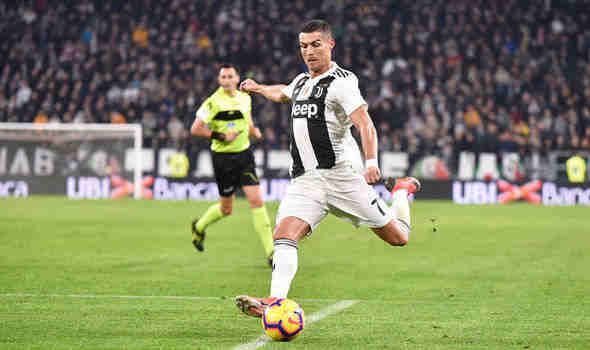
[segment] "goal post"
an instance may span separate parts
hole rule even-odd
[[[109,124],[21,123],[0,123],[0,178],[9,178],[13,179],[28,178],[42,189],[44,180],[57,177],[69,177],[75,179],[86,176],[119,177],[125,180],[128,185],[133,181],[133,196],[137,199],[142,198],[142,126],[138,124]]]

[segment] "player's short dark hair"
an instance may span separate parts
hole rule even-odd
[[[300,31],[301,33],[305,33],[320,32],[328,35],[333,38],[333,35],[331,27],[329,23],[323,20],[319,19],[315,19],[307,22],[303,24]]]
[[[219,72],[222,69],[226,69],[233,68],[235,71],[237,75],[239,75],[239,71],[237,67],[234,64],[230,63],[221,63],[219,67]]]

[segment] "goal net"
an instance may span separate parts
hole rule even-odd
[[[142,164],[141,160],[142,136],[142,129],[140,124],[46,124],[24,123],[0,123],[0,197],[23,194],[27,195],[46,194],[62,194],[72,198],[118,198],[132,195],[136,198],[142,198]]]

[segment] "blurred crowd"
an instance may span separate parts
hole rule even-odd
[[[146,146],[200,148],[204,143],[188,136],[188,129],[201,102],[216,89],[217,65],[223,61],[238,64],[242,78],[251,77],[265,83],[287,83],[305,68],[298,54],[297,37],[299,26],[308,19],[323,18],[332,24],[336,39],[335,61],[356,73],[380,136],[380,150],[408,151],[413,158],[432,153],[450,161],[462,150],[481,152],[573,150],[590,150],[590,2],[582,0],[405,0],[371,1],[173,0],[169,1],[147,0],[122,1],[108,0],[28,0],[0,3],[0,122],[97,123],[142,123]],[[264,130],[263,148],[287,149],[289,106],[276,104],[254,97],[254,120]]]

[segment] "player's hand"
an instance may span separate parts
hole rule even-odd
[[[257,140],[262,140],[263,136],[261,131],[258,127],[254,127],[256,128],[253,128],[253,132],[251,136]]]
[[[242,131],[238,131],[240,132],[231,132],[225,133],[225,137],[224,142],[230,142],[234,140],[240,135]]]
[[[257,82],[252,79],[245,79],[240,85],[240,90],[246,92],[255,92],[255,93],[259,90],[260,86]]]
[[[381,174],[379,168],[375,167],[369,167],[366,169],[365,176],[365,180],[366,180],[368,184],[373,184],[377,183],[380,179],[381,178]]]

